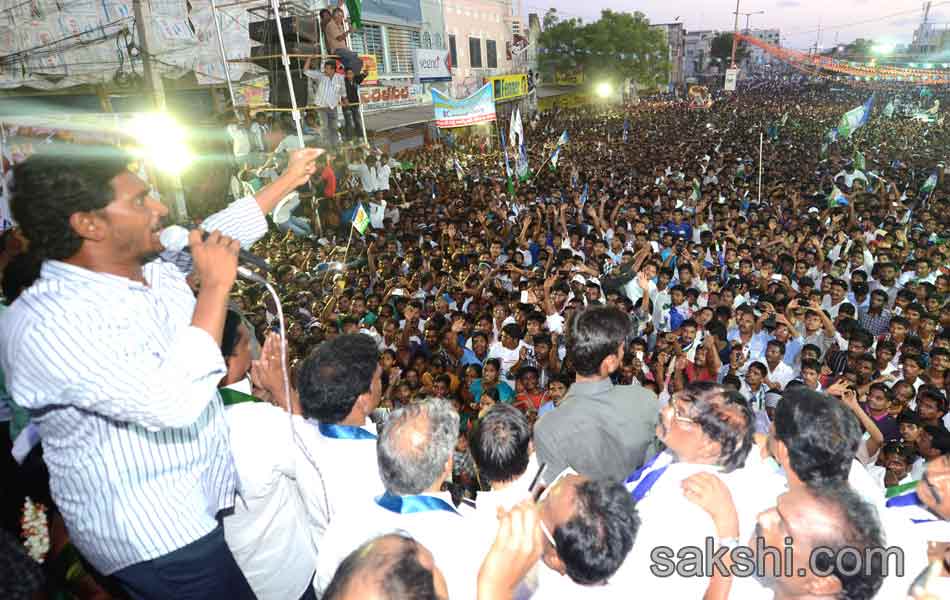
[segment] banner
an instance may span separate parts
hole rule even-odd
[[[364,112],[371,112],[388,109],[422,105],[430,102],[430,97],[426,95],[423,84],[413,84],[408,86],[361,87],[359,91],[360,99]]]
[[[579,69],[572,71],[555,71],[554,82],[557,85],[579,85],[583,83],[584,79],[583,72]]]
[[[417,82],[421,83],[451,81],[452,79],[450,50],[424,49],[413,49],[413,59],[416,77]]]
[[[527,74],[515,74],[485,78],[487,82],[492,84],[493,95],[495,102],[515,99],[524,96],[528,93],[528,87]]]
[[[736,91],[736,85],[739,69],[728,69],[726,70],[724,86],[725,91]]]
[[[435,89],[431,90],[435,118],[437,127],[442,128],[458,127],[487,122],[496,121],[495,105],[492,95],[492,85],[490,83],[484,85],[477,91],[466,98],[458,100],[449,97]]]
[[[367,77],[363,80],[362,85],[378,85],[379,83],[378,62],[376,56],[371,54],[361,54],[359,56],[363,63],[364,69],[367,73]]]

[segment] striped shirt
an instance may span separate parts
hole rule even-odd
[[[0,318],[0,360],[13,399],[30,411],[42,439],[53,497],[63,515],[73,542],[95,568],[107,575],[137,563],[163,556],[201,538],[217,526],[216,513],[233,505],[236,480],[222,403],[215,388],[226,371],[219,347],[208,332],[190,325],[196,301],[179,266],[190,266],[190,261],[157,259],[142,267],[146,284],[52,260],[44,261],[39,279]],[[220,230],[248,246],[266,232],[266,220],[251,196],[206,219],[203,227]]]
[[[309,70],[304,73],[308,77],[314,82],[312,90],[313,98],[313,102],[314,106],[336,109],[341,98],[345,95],[344,77],[336,72],[331,78],[321,71],[317,70]]]

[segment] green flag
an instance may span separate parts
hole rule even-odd
[[[920,191],[921,195],[930,194],[935,188],[937,184],[937,173],[932,173],[927,179],[922,186]]]
[[[358,207],[353,219],[353,226],[358,232],[362,236],[369,227],[371,222],[369,216],[361,203]]]
[[[361,10],[361,0],[346,0],[345,4],[350,18],[350,22],[353,29],[362,29]]]
[[[855,169],[859,170],[864,171],[866,167],[866,163],[864,155],[859,151],[855,150],[853,161]]]

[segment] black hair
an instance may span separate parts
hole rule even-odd
[[[502,332],[505,333],[514,339],[520,341],[523,337],[523,332],[520,326],[515,323],[510,323],[502,327]]]
[[[640,523],[634,500],[624,486],[616,482],[586,480],[575,487],[575,511],[572,518],[552,531],[558,555],[565,567],[568,576],[576,583],[583,585],[601,584],[614,575],[624,561],[633,545]]]
[[[379,360],[379,351],[375,341],[366,334],[344,334],[319,345],[301,365],[298,375],[298,391],[304,416],[329,424],[335,424],[347,417],[352,410],[358,397],[369,391]]]
[[[349,585],[359,578],[373,578],[378,585],[381,593],[379,597],[388,600],[438,600],[432,571],[421,564],[419,557],[422,546],[411,538],[398,533],[394,533],[368,541],[348,555],[338,567],[323,596],[324,600],[337,600],[344,597]],[[397,538],[398,545],[395,549],[379,548],[378,542],[385,538]]]
[[[32,251],[13,257],[3,271],[2,278],[2,292],[7,304],[12,303],[24,290],[32,285],[39,277],[42,264],[42,260]]]
[[[776,438],[786,446],[791,468],[802,482],[809,486],[825,485],[831,482],[846,482],[861,439],[861,428],[856,418],[845,405],[825,394],[811,390],[806,387],[797,387],[785,391],[782,399],[775,408],[773,420]]]
[[[687,385],[683,392],[685,402],[691,403],[690,416],[699,426],[708,438],[720,444],[720,459],[718,464],[728,473],[743,466],[747,457],[753,446],[754,416],[746,401],[739,392],[712,382],[694,382]]]
[[[567,343],[567,353],[577,373],[583,376],[593,376],[599,374],[601,364],[608,357],[617,353],[619,348],[626,340],[631,330],[630,318],[617,308],[609,306],[595,306],[573,315],[568,326]]]
[[[127,171],[131,159],[128,154],[112,146],[82,146],[73,151],[58,150],[54,153],[41,152],[30,157],[14,167],[11,206],[13,217],[30,243],[31,252],[37,252],[41,257],[60,260],[74,256],[79,250],[83,242],[70,223],[72,214],[103,209],[114,200],[113,178]]]
[[[524,414],[513,406],[505,404],[495,404],[481,419],[471,437],[470,449],[481,479],[484,483],[503,482],[510,481],[522,475],[527,469],[529,460],[529,448],[531,437],[531,428]]]
[[[236,354],[236,349],[237,345],[240,340],[240,327],[242,324],[242,316],[235,310],[230,307],[227,311],[222,334],[221,348],[222,356],[226,359]]]

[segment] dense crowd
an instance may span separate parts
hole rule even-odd
[[[524,131],[532,173],[510,187],[498,136],[458,135],[394,156],[353,144],[332,150],[307,166],[278,139],[293,128],[259,119],[261,160],[237,161],[233,204],[203,220],[269,261],[281,311],[263,287],[240,280],[231,292],[217,343],[225,366],[215,372],[236,479],[237,501],[221,521],[228,548],[253,594],[261,598],[626,597],[635,592],[679,598],[902,598],[928,563],[934,575],[950,576],[950,307],[950,185],[944,175],[950,132],[939,114],[920,119],[885,105],[930,108],[933,98],[909,87],[851,88],[771,81],[716,98],[708,110],[661,97],[623,106],[526,114]],[[61,510],[81,568],[70,593],[156,597],[124,554],[102,551],[78,483],[56,485],[77,446],[46,440],[70,423],[53,415],[76,381],[105,375],[83,360],[64,372],[66,394],[35,390],[40,376],[8,347],[1,358],[11,396],[11,441],[31,426],[41,442],[9,472],[20,481],[18,501],[45,476],[40,450],[49,462],[53,493],[41,497]],[[38,259],[66,259],[79,249],[38,252],[30,228],[53,235],[16,199],[13,207],[31,249],[15,234],[4,235],[4,294],[17,316],[0,323],[5,340],[34,358],[83,351],[65,336],[39,349],[26,324],[63,275],[47,264],[37,284]],[[801,570],[796,577],[659,576],[655,549],[744,545],[753,535],[778,548],[788,536]],[[901,547],[903,574],[885,573],[886,560],[863,560],[859,576],[834,559],[824,573],[806,557],[822,545],[836,550]],[[142,427],[183,427],[191,422],[138,407],[119,412],[90,400],[78,409]],[[848,137],[828,135],[844,114],[876,94],[869,121]],[[195,250],[195,321],[214,274]],[[184,345],[172,364],[144,361],[167,374],[195,375]],[[286,172],[310,184],[288,203]],[[107,481],[137,471],[110,457]],[[142,532],[130,524],[103,537],[110,543]],[[90,332],[106,340],[128,324],[123,312],[114,327]],[[570,135],[555,167],[548,161],[563,130]],[[930,598],[947,592],[946,580],[927,581]],[[353,226],[363,213],[372,223],[363,234]],[[33,323],[49,337],[54,325]],[[191,407],[198,420],[216,418]],[[280,348],[281,313],[287,350]],[[256,192],[259,211],[244,197]]]

